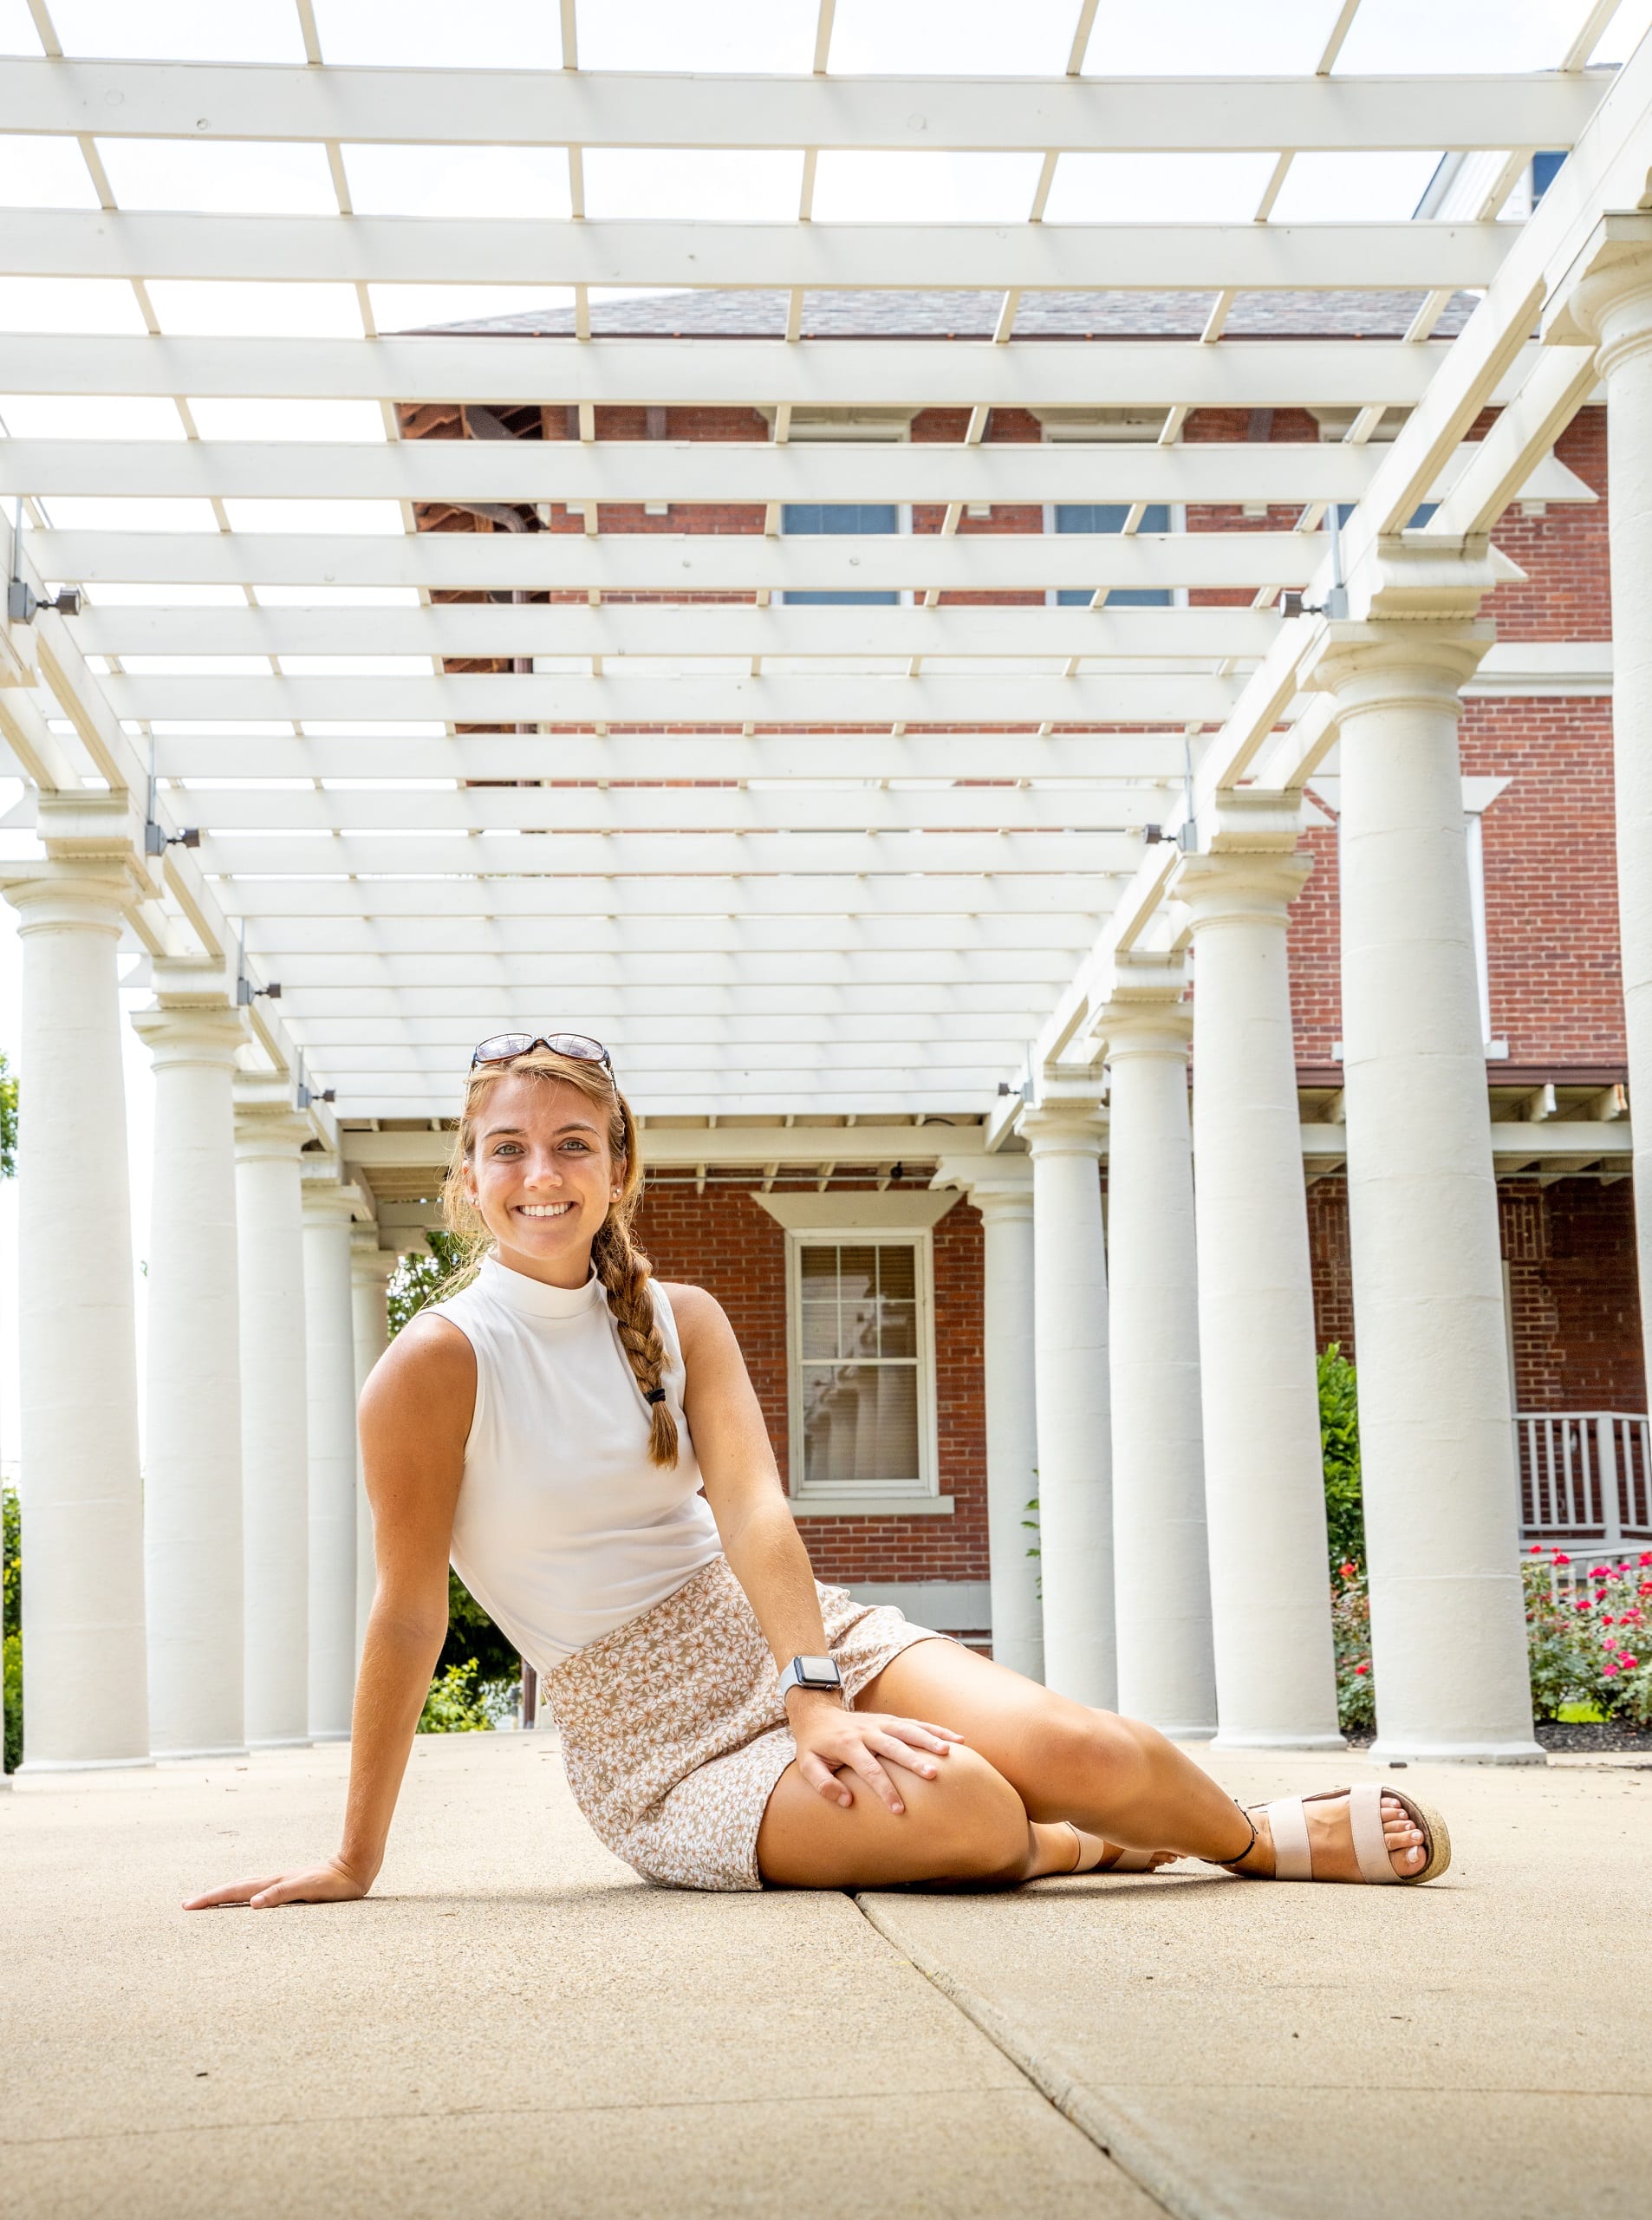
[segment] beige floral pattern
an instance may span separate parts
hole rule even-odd
[[[719,1558],[642,1616],[584,1647],[546,1675],[543,1686],[554,1711],[570,1787],[582,1812],[605,1846],[654,1884],[717,1891],[760,1889],[756,1841],[769,1795],[797,1750],[778,1694],[777,1668],[747,1598],[725,1559]],[[892,1657],[917,1641],[944,1638],[910,1623],[895,1608],[860,1605],[843,1591],[817,1585],[827,1638],[851,1703]]]

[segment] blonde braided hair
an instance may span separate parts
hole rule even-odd
[[[633,1237],[633,1221],[644,1182],[635,1117],[605,1066],[536,1049],[504,1063],[480,1067],[471,1074],[442,1195],[443,1213],[449,1229],[465,1246],[464,1258],[439,1292],[443,1299],[470,1282],[495,1244],[465,1182],[464,1173],[474,1153],[478,1117],[488,1092],[501,1078],[518,1077],[567,1083],[607,1114],[609,1154],[623,1169],[620,1193],[593,1240],[591,1255],[636,1385],[650,1411],[649,1458],[655,1465],[671,1467],[678,1461],[679,1428],[661,1386],[667,1359],[651,1289],[652,1266]]]

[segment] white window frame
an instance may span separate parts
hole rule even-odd
[[[836,1224],[786,1230],[787,1396],[789,1426],[789,1492],[795,1514],[832,1513],[871,1516],[951,1512],[952,1500],[939,1494],[939,1442],[935,1351],[933,1236],[928,1227]],[[810,1485],[805,1482],[801,1339],[802,1253],[807,1247],[901,1246],[915,1251],[914,1280],[917,1305],[918,1475],[915,1479]]]

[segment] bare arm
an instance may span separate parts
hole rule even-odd
[[[341,1846],[325,1865],[228,1885],[189,1901],[187,1910],[246,1902],[259,1909],[298,1901],[336,1900],[365,1895],[377,1876],[412,1742],[448,1622],[447,1554],[476,1388],[475,1355],[463,1334],[442,1319],[413,1320],[375,1368],[361,1399],[360,1428],[367,1487],[374,1514],[377,1581],[354,1696],[349,1787]]]
[[[823,1655],[828,1647],[810,1562],[782,1486],[764,1422],[734,1333],[721,1306],[703,1289],[673,1284],[667,1289],[681,1339],[686,1377],[685,1406],[707,1498],[730,1565],[748,1598],[779,1668],[799,1655]],[[957,1735],[926,1724],[849,1713],[830,1692],[792,1689],[786,1704],[804,1778],[829,1800],[847,1807],[854,1799],[838,1768],[855,1770],[897,1813],[901,1799],[879,1761],[880,1756],[931,1778],[935,1768],[919,1751],[942,1755]]]

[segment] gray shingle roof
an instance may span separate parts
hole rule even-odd
[[[1003,299],[998,291],[810,291],[803,296],[803,335],[823,338],[991,338]],[[1214,296],[1203,292],[1031,292],[1023,297],[1015,328],[1016,339],[1197,338],[1205,327]],[[602,336],[777,338],[784,336],[788,297],[784,291],[704,289],[590,303],[591,330]],[[1259,292],[1239,293],[1224,329],[1231,338],[1400,338],[1425,296],[1421,291]],[[572,308],[442,324],[443,332],[531,336],[573,335]],[[1458,293],[1436,327],[1443,337],[1460,331],[1476,303],[1473,295]]]

